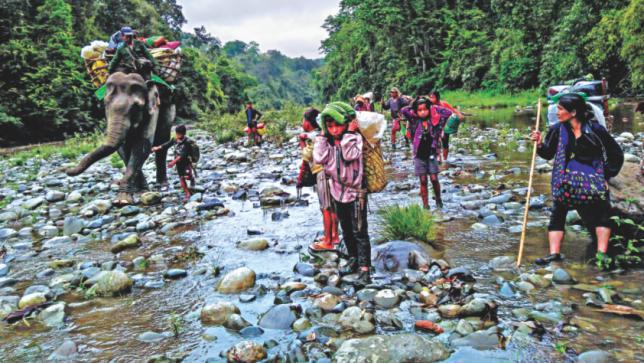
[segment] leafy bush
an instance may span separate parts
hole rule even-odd
[[[379,210],[379,216],[383,225],[382,236],[389,240],[404,240],[410,238],[428,243],[432,243],[435,236],[435,221],[433,215],[418,204],[406,206],[393,205],[383,208]]]

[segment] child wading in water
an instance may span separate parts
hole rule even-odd
[[[328,178],[328,184],[332,201],[342,228],[343,236],[350,258],[348,265],[340,270],[340,275],[347,275],[360,271],[357,283],[365,285],[370,283],[371,249],[367,228],[366,207],[367,203],[366,190],[363,184],[363,162],[362,158],[363,140],[362,136],[358,133],[358,123],[354,111],[349,104],[336,102],[327,105],[321,114],[323,134],[316,136],[313,155],[314,163],[324,166],[324,172]]]
[[[176,171],[180,178],[180,184],[185,194],[184,201],[188,201],[191,195],[187,183],[189,179],[191,186],[194,186],[195,182],[192,156],[194,155],[196,146],[193,140],[188,138],[186,135],[186,128],[184,125],[180,125],[175,128],[175,138],[161,145],[153,147],[151,150],[155,152],[162,150],[166,150],[173,146],[175,147],[174,155],[174,159],[168,163],[168,167],[171,168],[176,165]]]
[[[438,178],[439,169],[438,158],[441,146],[441,138],[446,121],[452,114],[451,110],[438,106],[432,106],[429,100],[425,98],[420,98],[415,101],[412,108],[417,118],[413,142],[414,165],[415,173],[420,179],[420,193],[424,208],[429,209],[428,196],[428,174],[431,181],[435,197],[437,208],[443,208],[440,185]]]
[[[316,186],[321,210],[323,217],[324,236],[310,247],[317,251],[322,251],[335,250],[340,241],[338,234],[338,223],[337,216],[333,208],[326,174],[323,171],[323,166],[313,163],[313,143],[308,134],[304,133],[299,136],[300,146],[302,149],[302,162],[297,181],[298,196],[302,187],[309,186]],[[309,108],[304,114],[303,124],[302,126],[305,132],[322,131],[317,121],[317,117],[321,112],[314,108]]]

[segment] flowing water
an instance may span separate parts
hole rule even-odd
[[[201,327],[198,310],[207,303],[219,300],[229,300],[238,305],[242,316],[255,325],[260,315],[273,305],[274,295],[269,288],[292,278],[292,269],[301,257],[300,251],[314,239],[322,228],[316,196],[309,190],[309,206],[276,207],[271,209],[253,208],[253,202],[223,198],[233,215],[186,227],[164,244],[122,253],[121,260],[129,260],[140,255],[148,257],[184,251],[185,259],[173,263],[151,263],[144,272],[149,275],[159,275],[169,267],[181,267],[190,271],[189,277],[168,282],[160,290],[136,289],[125,297],[84,299],[80,293],[63,295],[62,300],[67,302],[67,324],[62,330],[48,329],[36,324],[0,325],[0,360],[4,362],[41,361],[67,338],[77,342],[80,351],[79,360],[124,362],[139,361],[153,354],[168,352],[184,353],[188,362],[221,361],[220,354],[242,338],[222,327]],[[557,336],[547,335],[528,346],[509,344],[508,350],[486,352],[488,361],[560,361],[564,358],[553,350],[556,343],[565,344],[579,352],[590,349],[612,350],[622,361],[642,360],[643,322],[604,314],[585,306],[581,292],[559,287],[546,289],[546,293],[501,300],[500,317],[509,316],[511,308],[529,306],[555,298],[577,304],[579,310],[574,314],[589,318],[598,329],[598,333],[581,332],[574,341],[561,341]],[[438,253],[455,266],[466,266],[477,272],[478,286],[485,292],[497,293],[499,287],[494,282],[498,275],[480,268],[495,256],[517,254],[519,235],[509,232],[506,226],[480,232],[472,229],[475,218],[457,219],[440,223],[437,239],[446,247]],[[619,291],[632,291],[631,299],[641,299],[643,271],[629,271],[623,275],[599,274],[592,264],[585,264],[595,252],[587,238],[580,234],[567,237],[562,252],[569,258],[566,267],[578,281],[591,283],[599,277],[603,284],[615,286]],[[370,234],[377,237],[378,221],[375,211],[383,205],[417,203],[419,199],[410,157],[401,151],[391,158],[390,175],[394,183],[411,183],[411,190],[385,195],[381,193],[370,199]],[[265,286],[268,292],[247,303],[239,303],[239,295],[225,295],[215,292],[213,270],[216,265],[228,270],[240,266],[250,266],[258,275],[258,284]],[[467,123],[481,127],[513,127],[527,130],[535,115],[529,111],[518,113],[511,109],[471,110]],[[521,168],[521,174],[507,177],[504,182],[526,182],[531,149],[520,152],[491,145],[489,151],[497,153],[498,159],[480,163],[481,170],[487,173],[517,167]],[[536,211],[530,219],[541,223],[528,230],[524,260],[527,264],[548,251],[544,224],[548,216]],[[261,253],[235,249],[235,242],[248,238],[248,228],[261,230],[263,237],[275,242],[275,246]],[[614,132],[644,130],[641,117],[635,118],[629,106],[619,106],[615,113]],[[57,258],[74,256],[83,260],[102,260],[109,254],[105,243],[97,243],[80,248],[65,250]],[[144,343],[137,338],[145,331],[170,332],[172,316],[182,317],[179,336],[167,338],[155,343]],[[259,189],[277,184],[275,180],[259,179],[255,171],[244,170],[234,178],[238,186],[250,181]],[[33,276],[47,261],[36,258],[13,264],[18,276]],[[293,338],[290,332],[268,330],[261,336],[254,339],[263,343],[272,339],[279,345],[287,345]],[[445,191],[469,183],[485,184],[485,181],[468,174],[444,184]],[[537,174],[535,182],[535,194],[549,194],[549,174]],[[470,362],[471,350],[463,349],[450,357],[450,362]],[[274,222],[271,217],[274,211],[289,212],[289,218]],[[266,161],[260,167],[264,172],[285,167]],[[20,292],[38,280],[22,280],[15,288]],[[448,210],[456,205],[448,196],[446,200]],[[296,188],[280,186],[294,195]],[[201,269],[205,274],[193,273]]]

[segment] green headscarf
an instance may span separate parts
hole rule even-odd
[[[321,120],[320,125],[322,129],[325,134],[327,133],[325,118],[328,117],[332,118],[337,124],[343,125],[351,121],[356,115],[355,111],[349,104],[342,102],[333,102],[326,105],[320,115]]]

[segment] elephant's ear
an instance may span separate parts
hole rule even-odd
[[[152,84],[148,93],[148,98],[147,103],[149,115],[151,116],[158,112],[160,104],[160,96],[157,85]]]

